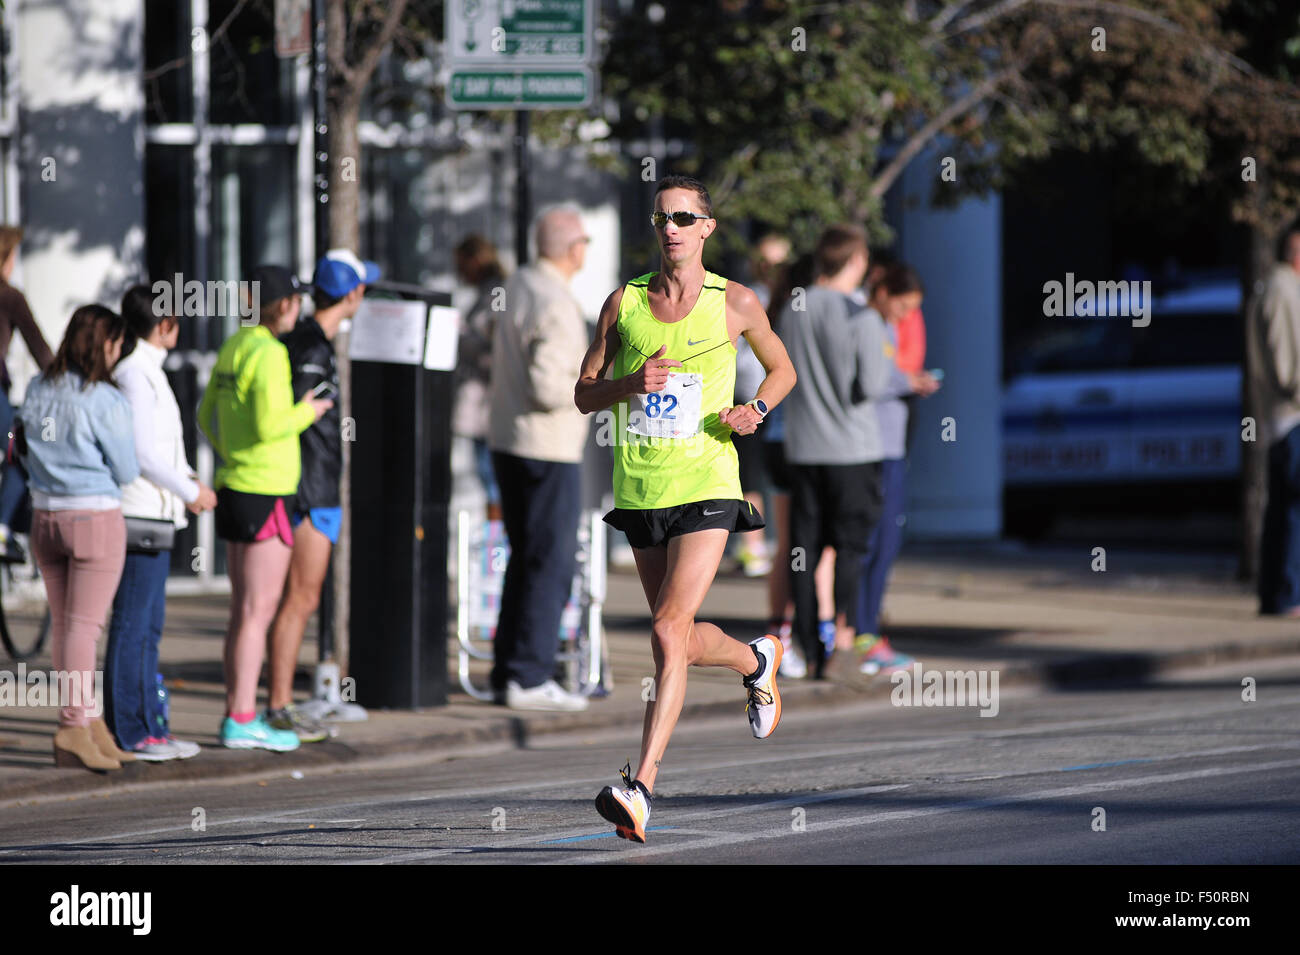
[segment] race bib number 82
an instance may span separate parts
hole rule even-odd
[[[665,387],[662,391],[631,396],[628,431],[647,437],[679,439],[691,437],[699,431],[703,384],[703,374],[670,372]]]

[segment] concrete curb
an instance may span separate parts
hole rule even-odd
[[[643,715],[639,709],[620,712],[601,711],[600,705],[584,713],[497,717],[452,731],[366,743],[364,750],[336,740],[305,745],[295,752],[280,754],[257,751],[230,751],[207,748],[199,758],[145,766],[137,763],[105,776],[79,771],[54,772],[0,786],[0,806],[29,800],[82,797],[171,784],[287,774],[294,771],[437,751],[440,756],[502,742],[523,748],[532,737],[576,731],[641,726]],[[1220,663],[1300,655],[1300,635],[1293,638],[1147,653],[1112,653],[1065,657],[1060,660],[991,665],[986,661],[971,661],[967,666],[950,657],[949,664],[960,669],[998,669],[1000,686],[1082,689],[1102,685],[1116,687],[1135,686],[1157,675]],[[893,686],[886,676],[790,684],[783,691],[783,699],[801,707],[831,707],[866,698],[887,698]],[[686,704],[682,719],[739,715],[739,699]]]

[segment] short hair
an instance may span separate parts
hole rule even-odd
[[[500,263],[496,246],[483,236],[475,233],[467,236],[456,245],[454,252],[457,268],[463,271],[467,280],[474,284],[504,278],[504,270]]]
[[[24,233],[22,227],[18,226],[2,225],[0,229],[0,265],[7,261],[8,257],[20,244]]]
[[[122,316],[101,305],[94,304],[80,307],[73,313],[54,359],[46,374],[52,380],[60,377],[71,369],[83,377],[87,385],[98,382],[113,384],[112,369],[108,364],[104,351],[104,343],[125,337],[126,325]]]
[[[655,191],[655,197],[668,189],[685,189],[695,193],[705,216],[713,219],[713,210],[709,193],[703,183],[692,177],[681,175],[669,175],[660,180]]]
[[[813,253],[818,277],[832,276],[840,272],[856,252],[860,251],[866,254],[868,250],[866,230],[854,225],[841,223],[830,226],[821,235]]]
[[[924,287],[918,273],[911,267],[902,263],[895,263],[888,267],[878,285],[890,296],[898,296],[906,294],[917,293],[924,295]]]
[[[537,217],[534,232],[538,256],[549,259],[558,259],[565,255],[574,244],[584,238],[580,211],[574,206],[565,204],[553,207],[545,210]]]
[[[1283,232],[1279,247],[1279,261],[1290,262],[1300,251],[1300,223]],[[3,257],[0,257],[0,262],[3,262]]]
[[[314,309],[316,313],[332,307],[339,303],[342,299],[333,296],[318,288],[314,288],[312,295]],[[263,322],[267,314],[267,310],[268,306],[278,304],[274,302],[262,307]]]

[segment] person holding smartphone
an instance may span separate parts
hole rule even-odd
[[[257,748],[288,752],[300,746],[296,733],[272,728],[256,711],[257,688],[267,642],[267,629],[275,615],[290,562],[294,538],[289,515],[301,473],[299,435],[334,407],[331,400],[305,397],[294,403],[288,352],[277,337],[292,327],[298,315],[303,285],[287,268],[261,265],[251,273],[260,306],[259,324],[241,327],[221,348],[198,411],[199,425],[223,461],[214,479],[217,491],[216,531],[227,544],[227,559],[231,588],[231,615],[224,652],[228,710],[220,731],[221,744],[228,748]]]
[[[317,607],[342,519],[339,485],[342,468],[341,418],[336,404],[300,435],[302,471],[292,520],[294,541],[288,576],[271,631],[269,707],[266,718],[271,728],[295,732],[301,742],[319,742],[330,736],[326,727],[297,710],[292,697],[293,678],[307,622]],[[338,400],[338,375],[333,341],[343,321],[355,316],[368,284],[380,278],[380,269],[374,262],[362,262],[352,251],[338,249],[329,251],[317,264],[313,281],[314,316],[302,318],[282,340],[289,354],[294,400]]]

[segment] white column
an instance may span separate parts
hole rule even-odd
[[[1001,196],[967,200],[953,209],[931,209],[929,202],[940,168],[940,156],[932,152],[916,158],[902,178],[904,216],[900,228],[899,255],[918,271],[926,288],[923,306],[927,337],[926,367],[945,369],[943,387],[936,395],[917,403],[908,480],[907,532],[914,539],[994,539],[1001,534],[1002,451],[1001,432]],[[943,441],[945,424],[950,425],[956,440]]]
[[[100,302],[116,309],[124,289],[144,276],[143,102],[142,82],[143,4],[136,0],[47,0],[41,3],[22,3],[17,11],[22,48],[19,69],[21,142],[19,158],[22,221],[26,234],[20,255],[21,271],[15,278],[52,348],[57,347],[72,311],[81,304]],[[20,390],[36,369],[24,347],[11,351],[10,366]]]

